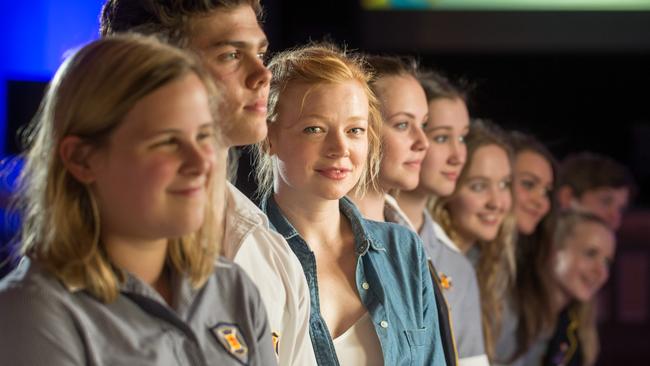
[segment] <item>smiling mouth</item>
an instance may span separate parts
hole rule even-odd
[[[185,196],[187,197],[194,196],[203,192],[203,186],[200,186],[196,187],[192,187],[180,189],[170,190],[169,193],[173,195],[180,196]]]
[[[332,169],[317,169],[316,172],[317,172],[321,175],[329,179],[336,180],[342,180],[346,178],[350,172],[352,170],[346,169],[330,168]]]
[[[501,216],[500,215],[492,214],[480,214],[482,215],[478,215],[479,221],[484,224],[486,225],[493,226],[500,224],[501,220]]]
[[[458,177],[458,173],[443,173],[445,172],[441,173],[444,177],[451,181],[456,181]]]

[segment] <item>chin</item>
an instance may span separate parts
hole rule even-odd
[[[486,242],[494,240],[497,237],[498,231],[493,232],[489,231],[491,232],[484,232],[476,233],[479,235],[476,235],[478,239],[478,240]]]
[[[519,222],[518,220],[517,224],[517,228],[520,233],[525,235],[529,235],[533,233],[536,227],[536,225],[531,223],[525,222]]]

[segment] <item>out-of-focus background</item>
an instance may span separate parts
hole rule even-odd
[[[534,133],[561,159],[570,153],[588,150],[608,155],[627,165],[633,173],[640,187],[640,193],[627,214],[619,236],[619,247],[609,283],[603,291],[600,324],[602,347],[600,365],[650,364],[650,194],[646,188],[650,182],[650,0],[330,0],[326,1],[262,0],[266,11],[265,28],[274,52],[312,40],[328,39],[358,50],[376,53],[409,54],[418,57],[423,65],[437,68],[453,78],[464,78],[475,86],[469,106],[473,116],[491,119],[504,127]],[[21,163],[13,157],[21,152],[16,133],[35,113],[46,85],[68,51],[97,37],[98,17],[103,0],[33,0],[25,2],[3,0],[0,4],[0,151],[3,171],[0,177],[0,208],[5,214]],[[0,222],[0,262],[8,255],[10,239],[19,225],[17,218],[6,215]],[[247,164],[244,158],[238,183],[247,186]],[[0,277],[8,269],[0,267]]]

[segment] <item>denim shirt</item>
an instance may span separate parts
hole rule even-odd
[[[355,238],[355,251],[358,256],[356,270],[356,285],[361,300],[371,317],[383,352],[384,364],[392,366],[423,365],[446,365],[439,330],[437,309],[433,292],[433,286],[422,245],[416,234],[405,228],[395,224],[376,222],[364,219],[358,210],[348,198],[342,198],[339,202],[341,212],[350,222]],[[316,264],[316,259],[312,250],[282,213],[273,198],[269,198],[261,204],[275,230],[284,236],[301,263],[309,286],[311,302],[310,323],[310,334],[318,366],[338,366],[339,363],[329,330],[320,312],[320,306]]]

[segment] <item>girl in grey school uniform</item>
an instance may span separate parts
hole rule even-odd
[[[513,198],[511,189],[512,173],[512,150],[506,135],[499,127],[486,121],[474,121],[467,136],[467,160],[451,196],[438,199],[434,204],[432,217],[444,230],[447,235],[466,256],[476,269],[481,301],[482,322],[485,341],[485,349],[491,363],[498,358],[495,347],[501,331],[502,320],[508,304],[504,300],[514,280],[514,247],[516,224],[512,209]]]
[[[465,91],[435,71],[419,70],[418,78],[426,94],[428,102],[428,122],[424,129],[429,142],[429,147],[423,161],[418,187],[409,191],[400,191],[395,197],[400,207],[422,239],[426,253],[437,269],[445,297],[450,309],[460,366],[469,366],[488,365],[488,360],[484,350],[484,340],[481,320],[480,299],[475,270],[471,264],[460,251],[454,242],[450,240],[440,225],[432,219],[429,209],[437,198],[448,196],[453,193],[456,183],[467,157],[465,138],[469,130],[469,114],[465,100]]]
[[[215,128],[215,90],[199,63],[183,52],[146,37],[120,36],[93,42],[68,59],[54,77],[34,124],[22,179],[21,206],[23,210],[22,247],[23,258],[17,269],[0,282],[0,356],[4,365],[276,365],[266,317],[257,289],[237,266],[217,258],[220,246],[222,214],[218,199],[224,195],[225,165],[214,164],[227,153]]]

